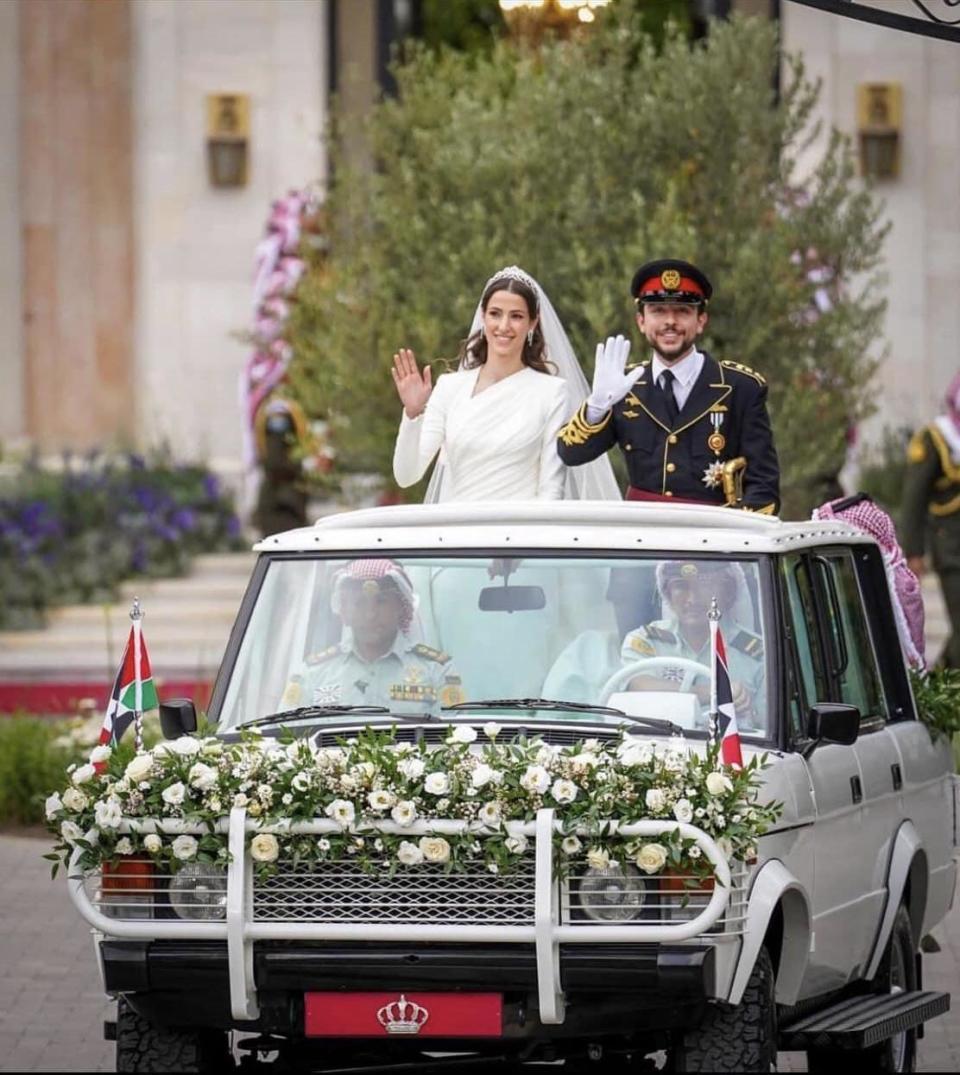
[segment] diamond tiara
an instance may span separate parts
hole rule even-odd
[[[534,293],[539,304],[539,288],[535,280],[523,270],[514,264],[503,268],[488,279],[484,289],[484,293],[495,280],[505,278],[517,280],[527,286]]]

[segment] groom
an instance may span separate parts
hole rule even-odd
[[[592,461],[617,443],[624,453],[630,480],[626,499],[723,504],[774,515],[779,508],[779,467],[766,406],[767,386],[762,376],[738,362],[717,360],[695,346],[708,321],[706,309],[713,287],[703,272],[685,260],[665,259],[645,263],[634,275],[631,288],[637,307],[637,325],[654,351],[649,362],[626,367],[631,342],[620,336],[598,345],[591,395],[558,435],[558,453],[565,464],[575,466]]]

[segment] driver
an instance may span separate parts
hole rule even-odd
[[[691,688],[703,705],[710,703],[710,633],[708,613],[715,596],[721,616],[730,613],[746,586],[742,568],[732,562],[699,560],[695,561],[663,561],[657,567],[657,586],[667,618],[649,623],[627,633],[620,652],[623,666],[654,657],[679,657],[702,664],[705,670]],[[760,697],[764,671],[762,639],[728,616],[721,624],[727,647],[727,657],[734,703],[738,713],[749,721],[754,715],[754,699]],[[655,673],[640,673],[629,682],[629,690],[679,690],[686,670],[680,665],[675,669],[665,668]]]
[[[306,658],[300,671],[289,679],[280,704],[284,709],[304,705],[381,705],[400,713],[418,713],[464,701],[461,680],[452,665],[450,656],[425,644],[414,644],[409,636],[417,601],[409,577],[398,563],[385,559],[359,559],[347,565],[335,575],[331,606],[346,628],[342,642]]]

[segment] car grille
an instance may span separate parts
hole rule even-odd
[[[254,920],[261,921],[384,924],[410,924],[531,925],[534,917],[534,864],[532,854],[507,876],[496,876],[481,868],[457,873],[445,873],[442,866],[421,865],[414,868],[405,867],[392,877],[382,874],[367,874],[349,862],[330,862],[301,867],[282,865],[270,879],[256,881],[254,889]]]

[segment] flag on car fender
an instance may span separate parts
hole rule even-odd
[[[133,721],[136,715],[157,708],[159,701],[153,681],[149,658],[143,637],[139,613],[133,619],[120,667],[114,682],[100,734],[99,743],[115,745]]]
[[[721,759],[725,764],[742,767],[743,763],[741,747],[724,643],[718,620],[710,617],[712,659],[711,710],[715,721],[717,738],[721,748]]]

